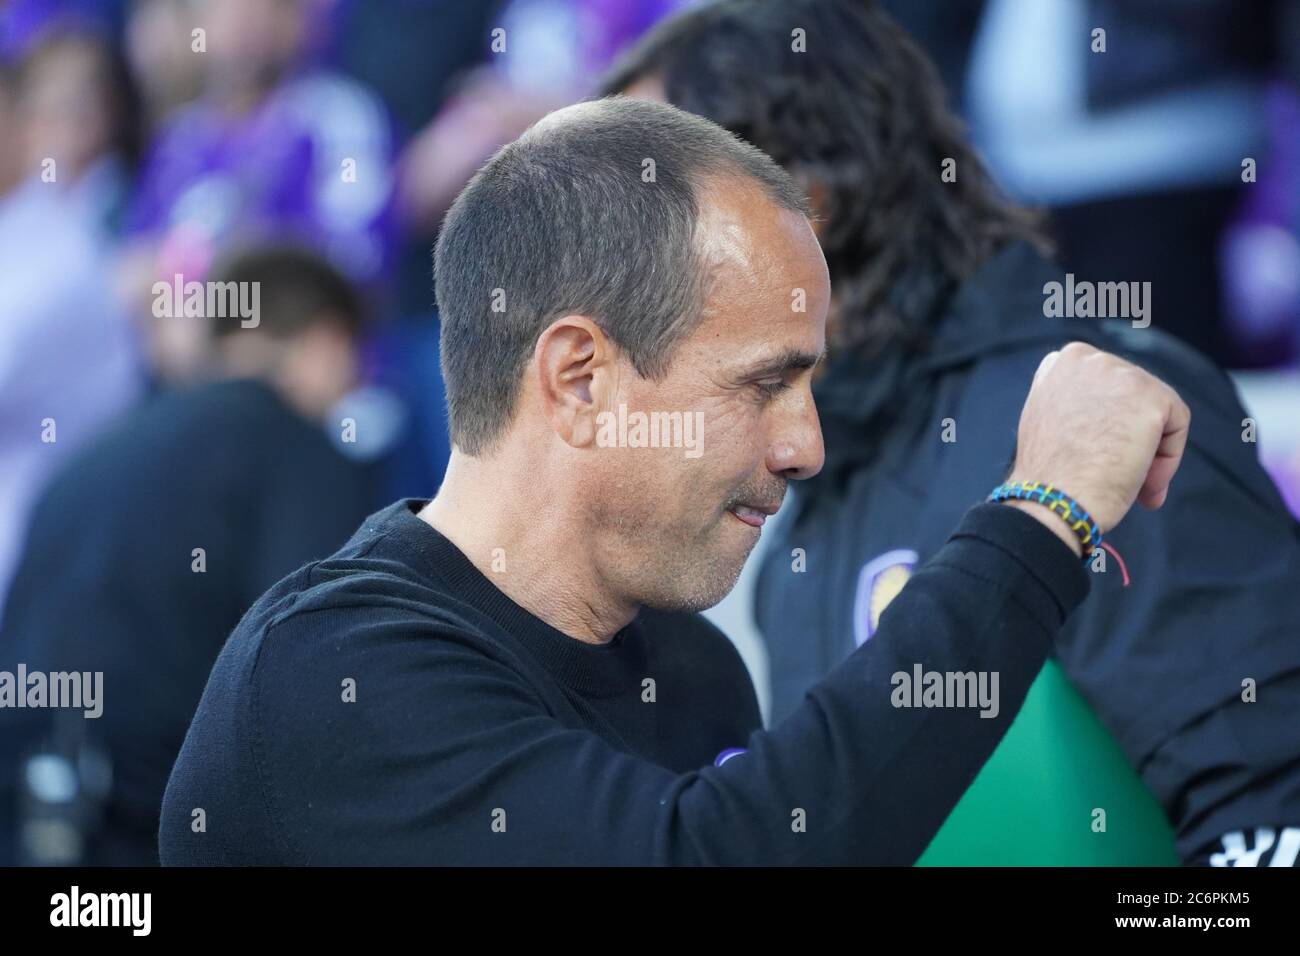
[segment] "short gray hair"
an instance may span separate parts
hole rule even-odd
[[[700,192],[714,176],[751,179],[780,207],[810,216],[807,200],[788,174],[762,152],[710,121],[660,103],[613,97],[569,108],[544,119],[488,160],[460,194],[445,217],[435,250],[435,281],[441,321],[441,355],[452,441],[471,456],[488,450],[513,418],[522,376],[540,334],[556,319],[567,314],[589,315],[624,352],[640,375],[658,380],[668,371],[674,346],[700,322],[703,283],[694,243]]]

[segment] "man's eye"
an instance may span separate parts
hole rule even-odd
[[[789,388],[788,384],[782,380],[778,380],[774,382],[758,382],[753,384],[766,396],[773,397]]]

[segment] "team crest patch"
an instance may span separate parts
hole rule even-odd
[[[917,552],[909,549],[899,549],[887,552],[867,562],[859,573],[854,606],[854,632],[856,645],[860,646],[873,636],[877,628],[880,617],[888,605],[908,581],[918,561]]]

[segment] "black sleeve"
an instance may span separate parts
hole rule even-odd
[[[1300,617],[1300,540],[1296,523],[1253,457],[1253,444],[1230,441],[1232,453],[1200,444],[1215,430],[1237,436],[1242,413],[1217,422],[1197,409],[1201,439],[1194,433],[1164,507],[1154,512],[1136,508],[1107,539],[1112,547],[1104,573],[1093,573],[1093,596],[1062,630],[1057,653],[1067,675],[1109,729],[1174,826],[1182,861],[1198,858],[1204,845],[1230,831],[1293,824],[1300,818],[1300,791],[1293,762],[1290,788],[1274,777],[1300,755],[1300,680],[1300,649],[1295,630]],[[1253,703],[1242,700],[1245,686],[1255,686],[1258,697]]]
[[[346,640],[324,634],[314,612],[289,616],[267,633],[255,675],[257,762],[267,809],[279,826],[289,862],[312,864],[910,864],[916,859],[998,743],[1038,672],[1061,621],[1086,595],[1089,580],[1070,550],[1031,516],[1005,506],[985,504],[973,508],[952,538],[891,603],[876,636],[810,690],[801,708],[774,729],[752,733],[745,752],[721,764],[679,774],[614,748],[597,734],[560,724],[516,671],[467,636],[417,618],[401,621],[367,612]],[[929,671],[997,671],[998,716],[989,718],[973,708],[893,706],[895,672],[912,673],[915,664]],[[357,700],[346,713],[335,706],[343,677],[356,679]],[[401,667],[375,669],[399,645],[404,648]]]
[[[1295,866],[1300,860],[1300,693],[1300,669],[1240,693],[1179,732],[1157,750],[1143,771],[1144,780],[1160,795],[1176,794],[1173,809],[1180,859],[1191,865],[1236,866]]]

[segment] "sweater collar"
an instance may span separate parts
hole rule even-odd
[[[381,529],[419,564],[417,570],[434,579],[438,587],[484,614],[524,646],[560,683],[590,698],[606,698],[636,690],[649,672],[649,654],[641,615],[617,633],[605,645],[592,645],[567,635],[520,606],[492,583],[452,541],[418,517],[418,512],[428,503],[427,499],[401,499],[375,516]]]

